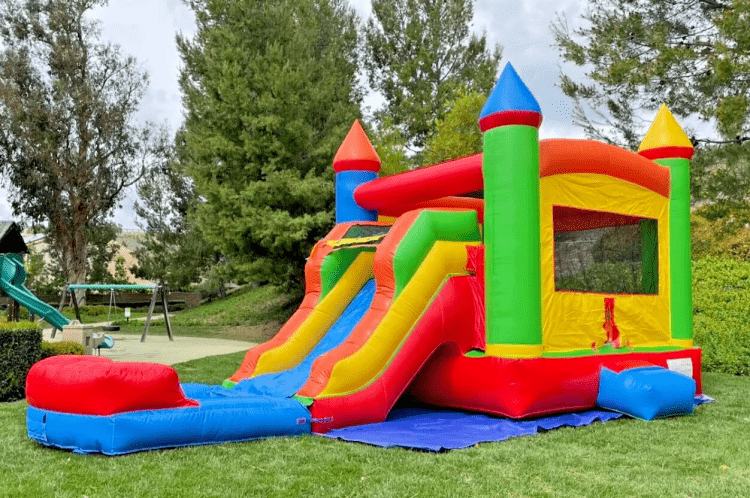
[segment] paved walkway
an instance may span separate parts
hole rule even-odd
[[[126,361],[151,362],[165,364],[174,364],[209,356],[227,354],[240,351],[245,351],[252,347],[255,343],[233,340],[174,336],[174,341],[170,342],[166,334],[155,334],[149,333],[145,342],[140,343],[141,334],[123,334],[115,332],[107,332],[115,341],[113,349],[101,349],[101,355],[115,360]],[[58,331],[55,338],[51,339],[51,329],[43,330],[44,340],[56,342],[62,340],[62,334]]]

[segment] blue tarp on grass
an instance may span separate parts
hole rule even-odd
[[[353,442],[359,442],[384,447],[400,447],[431,451],[436,451],[466,448],[482,442],[498,442],[515,437],[535,435],[541,430],[550,430],[565,426],[575,427],[588,425],[598,420],[604,422],[622,417],[622,414],[608,411],[590,411],[574,414],[565,414],[524,421],[492,417],[488,415],[423,408],[402,408],[393,410],[385,422],[337,429],[330,431],[322,436]]]
[[[585,412],[564,414],[523,421],[493,417],[487,415],[426,408],[400,408],[392,411],[386,422],[337,429],[321,435],[329,438],[362,443],[383,447],[402,447],[436,452],[444,450],[467,448],[483,442],[498,442],[515,437],[536,435],[540,431],[546,431],[566,426],[575,427],[589,425],[596,421],[605,422],[623,417],[620,413],[602,410],[590,410]],[[695,398],[696,405],[714,401],[709,396],[700,395]]]

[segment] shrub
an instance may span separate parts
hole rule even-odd
[[[44,342],[41,344],[42,358],[46,358],[61,355],[84,355],[85,351],[84,346],[76,342],[66,341],[62,341],[60,342]]]
[[[42,334],[36,324],[29,322],[7,323],[0,323],[0,401],[15,401],[24,398],[25,382],[28,372],[32,365],[41,359],[41,350]]]
[[[692,248],[692,253],[694,260],[708,256],[728,257],[742,261],[750,261],[750,205],[728,202],[724,201],[704,206],[695,210],[691,216]]]
[[[750,309],[750,263],[723,257],[707,257],[693,262],[693,290],[694,336],[695,344],[703,349],[702,359],[704,370],[741,375],[750,375],[750,326],[747,319],[748,309]]]

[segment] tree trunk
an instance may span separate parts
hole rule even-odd
[[[86,238],[82,228],[80,228],[66,238],[71,242],[64,247],[65,252],[66,268],[65,267],[67,282],[70,284],[86,284],[86,265],[87,259]],[[75,291],[79,306],[86,306],[86,290],[80,289]]]
[[[19,317],[20,313],[20,307],[18,302],[11,298],[7,310],[7,322],[16,322],[20,321]]]

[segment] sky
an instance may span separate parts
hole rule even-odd
[[[558,84],[561,67],[569,74],[582,75],[581,70],[568,66],[562,66],[558,51],[553,45],[551,25],[558,15],[564,15],[572,27],[581,23],[580,17],[586,6],[585,0],[560,0],[552,10],[549,0],[527,0],[523,2],[488,0],[476,0],[473,28],[477,33],[486,33],[490,45],[499,44],[504,48],[501,67],[510,61],[538,100],[544,116],[544,121],[540,130],[540,137],[583,138],[583,132],[572,124],[572,102],[560,90]],[[196,30],[193,12],[179,0],[110,0],[110,4],[91,13],[101,21],[102,39],[119,44],[123,53],[135,56],[150,78],[150,84],[136,119],[142,122],[149,121],[167,125],[172,133],[178,129],[184,118],[178,82],[180,62],[175,43],[175,35],[192,36]],[[138,229],[131,206],[137,197],[134,191],[129,190],[115,216],[115,221],[124,229]],[[370,0],[349,0],[362,19],[369,17],[371,9]],[[13,219],[5,191],[0,188],[0,220]],[[364,103],[375,108],[380,101],[377,95],[370,95]]]

